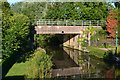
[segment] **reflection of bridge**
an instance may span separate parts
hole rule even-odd
[[[68,35],[64,35],[64,39],[63,37],[64,42],[63,42],[65,46],[72,46],[78,49],[81,47],[78,45],[78,38],[80,38],[83,36],[80,34],[80,30],[81,31],[85,29],[90,25],[92,25],[92,27],[99,29],[100,29],[102,24],[104,24],[105,21],[101,20],[59,20],[61,21],[47,20],[42,19],[34,21],[36,22],[36,24],[35,28],[36,34],[75,34],[74,36],[72,35],[73,36]]]
[[[56,69],[52,70],[52,77],[61,76],[68,76],[81,74],[85,74],[85,72],[84,72],[79,68],[81,67],[72,67],[70,68],[60,69]]]
[[[60,67],[56,67],[59,69],[53,69],[51,73],[52,73],[52,77],[65,76],[71,76],[80,75],[78,76],[82,75],[89,75],[88,77],[97,78],[102,76],[99,75],[100,73],[105,74],[101,71],[104,70],[106,70],[107,66],[108,65],[106,65],[100,61],[100,59],[96,57],[92,57],[87,54],[80,51],[71,49],[69,48],[63,47],[63,51],[64,49],[63,53],[60,54],[63,54],[63,58],[67,59],[63,61],[65,62],[62,63],[64,65],[60,65]],[[68,63],[67,60],[68,59],[70,59],[68,58],[72,59],[77,65],[78,66],[73,66],[69,65],[69,67],[62,67]],[[62,64],[59,62],[63,60],[59,60],[56,62],[58,62],[57,66],[59,66],[59,64]],[[92,75],[95,74],[95,76]],[[83,76],[83,77],[84,79],[85,77]],[[69,56],[69,58],[68,57],[66,56]],[[103,66],[105,67],[100,67]],[[82,78],[82,76],[80,77]],[[59,55],[59,52],[58,53]]]

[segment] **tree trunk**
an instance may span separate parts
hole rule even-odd
[[[88,46],[91,46],[91,44],[90,37],[91,39],[90,31],[88,33]]]

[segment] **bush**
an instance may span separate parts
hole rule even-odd
[[[101,29],[99,30],[97,30],[96,34],[94,34],[91,38],[91,40],[94,40],[100,38],[104,39],[106,34],[105,30]]]
[[[117,53],[120,57],[120,46],[118,46],[117,49]]]
[[[29,36],[28,38],[30,30],[29,28],[30,22],[30,21],[28,17],[22,14],[16,14],[12,16],[10,16],[9,20],[8,18],[9,23],[8,21],[5,26],[5,23],[2,27],[3,32],[2,41],[3,39],[2,43],[3,55],[3,59],[7,58],[14,54],[22,52],[23,54],[23,50],[25,53],[27,49],[28,50],[30,46],[29,45]],[[4,23],[7,21],[3,20],[3,24]]]
[[[45,51],[41,50],[36,50],[34,53],[33,58],[30,59],[31,62],[28,67],[28,71],[29,71],[27,75],[27,79],[28,77],[31,78],[50,78],[51,77],[51,73],[50,73],[52,65],[51,57],[49,57],[46,53],[45,55]]]
[[[107,61],[111,62],[109,61],[111,61],[113,56],[115,52],[112,50],[107,50],[109,51],[105,52],[104,56],[104,60]]]

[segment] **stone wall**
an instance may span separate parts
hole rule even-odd
[[[64,35],[63,40],[63,46],[69,47],[72,48],[81,50],[81,46],[79,44],[78,39],[79,39],[81,35],[79,34],[75,35]]]

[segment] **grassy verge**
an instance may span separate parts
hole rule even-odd
[[[87,48],[90,52],[89,51],[89,55],[95,55],[96,57],[103,58],[106,51],[104,50],[102,50],[97,47],[87,47]]]
[[[26,76],[30,78],[36,77],[37,74],[37,79],[38,77],[37,73],[38,75],[37,71],[36,73],[34,71],[37,69],[39,71],[38,69],[41,67],[43,68],[41,69],[46,69],[47,65],[44,66],[46,67],[42,66],[44,65],[41,65],[41,63],[45,63],[44,60],[47,60],[49,61],[51,60],[48,60],[48,56],[47,57],[45,51],[41,50],[37,51],[39,50],[35,51],[34,55],[30,55],[32,56],[26,60],[28,61],[23,62],[19,62],[19,63],[16,62],[9,71],[6,76],[7,79],[12,78],[14,79],[14,77],[18,78],[18,80],[22,77],[23,78],[27,77]],[[51,66],[52,65],[49,66],[50,68]],[[46,64],[47,64],[47,61],[46,62]],[[39,64],[40,66],[38,66]],[[32,74],[34,73],[36,74]],[[42,74],[41,72],[40,74]]]
[[[1,61],[2,66],[1,64],[2,68],[2,76],[4,79],[5,76],[13,65],[14,65],[15,62],[16,64],[17,56],[18,55],[14,54],[13,55],[6,59],[2,62]]]
[[[27,65],[31,62],[27,61],[24,63],[15,63],[9,71],[6,76],[24,76],[25,75],[27,70]]]

